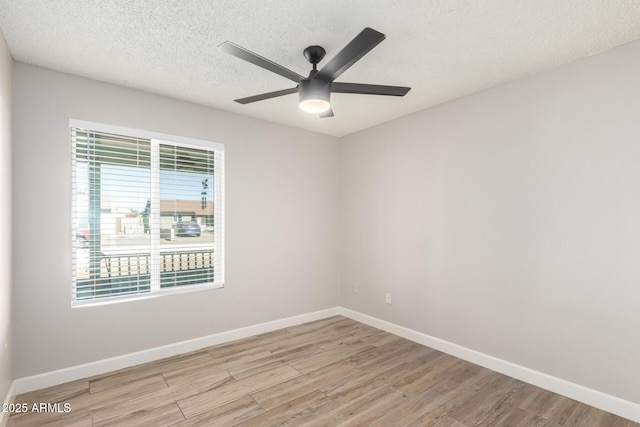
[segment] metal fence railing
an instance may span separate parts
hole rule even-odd
[[[133,253],[129,254],[100,254],[100,270],[91,275],[88,269],[77,272],[77,298],[80,299],[127,293],[138,293],[148,291],[150,287],[151,264],[149,253]],[[214,278],[214,258],[212,250],[203,250],[201,251],[184,251],[162,252],[160,256],[160,287],[179,286],[211,282]]]

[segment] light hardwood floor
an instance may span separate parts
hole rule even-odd
[[[11,414],[8,426],[252,426],[340,426],[582,426],[627,427],[640,425],[594,408],[343,317],[338,316],[237,341],[91,378],[17,396],[15,403],[69,403],[71,412]]]

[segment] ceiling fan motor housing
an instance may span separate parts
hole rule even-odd
[[[309,104],[311,109],[313,105],[318,105],[318,108],[322,108],[321,105],[325,107],[321,110],[312,112],[321,112],[326,110],[329,108],[330,94],[330,83],[320,79],[313,78],[311,79],[305,79],[300,81],[298,89],[299,93],[299,99],[301,108],[306,109],[302,106]]]

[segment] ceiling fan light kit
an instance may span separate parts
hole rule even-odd
[[[311,79],[307,80],[302,80],[299,84],[298,88],[299,96],[299,106],[303,111],[314,114],[322,113],[330,109],[330,83],[320,79]]]
[[[334,82],[334,80],[367,53],[385,39],[385,35],[367,27],[329,61],[321,70],[317,70],[317,65],[325,55],[325,49],[320,46],[310,46],[303,50],[304,56],[313,66],[307,78],[228,41],[222,43],[220,47],[223,51],[267,70],[273,72],[297,83],[295,88],[281,90],[234,100],[242,104],[250,103],[295,93],[299,93],[299,106],[303,111],[314,114],[319,114],[320,118],[333,117],[330,101],[330,93],[342,93],[395,96],[403,96],[409,91],[411,87],[390,86]]]

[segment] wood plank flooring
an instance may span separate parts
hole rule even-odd
[[[9,418],[8,427],[29,426],[267,426],[458,426],[583,426],[628,427],[640,425],[594,408],[343,317],[337,316],[326,319],[272,332],[178,356],[17,396],[14,403],[26,403],[30,410],[34,403],[60,403],[61,412],[12,413]],[[70,404],[70,412],[64,413],[64,403]]]

